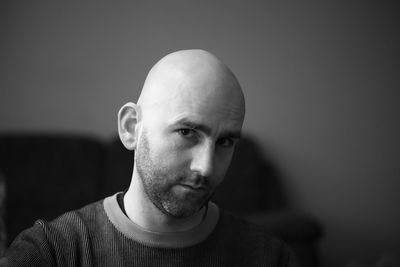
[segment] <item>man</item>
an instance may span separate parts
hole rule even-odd
[[[230,163],[235,145],[239,139],[245,112],[245,101],[240,85],[231,71],[213,55],[203,50],[184,50],[167,55],[152,68],[147,77],[137,104],[127,103],[120,110],[118,116],[118,129],[120,138],[126,149],[135,150],[134,167],[130,186],[126,193],[120,193],[75,211],[67,213],[51,222],[39,221],[31,228],[23,232],[13,243],[2,261],[3,265],[18,266],[294,266],[293,256],[285,244],[271,235],[261,227],[243,221],[221,210],[209,200],[222,180]]]

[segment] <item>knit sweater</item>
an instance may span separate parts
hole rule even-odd
[[[228,213],[219,210],[215,204],[209,203],[207,213],[201,224],[194,228],[184,232],[170,233],[151,232],[144,229],[132,222],[123,212],[117,201],[117,194],[105,199],[86,206],[81,209],[67,213],[49,222],[42,220],[35,222],[34,226],[24,231],[16,238],[0,261],[0,266],[171,266],[295,266],[294,257],[290,249],[280,240],[261,227],[239,219]]]

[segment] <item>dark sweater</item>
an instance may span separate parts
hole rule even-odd
[[[295,266],[293,255],[286,245],[263,228],[244,221],[224,212],[220,212],[214,204],[210,203],[207,215],[199,226],[186,232],[170,233],[149,232],[141,228],[126,217],[118,204],[116,195],[89,205],[79,210],[67,213],[50,222],[39,220],[30,228],[21,233],[14,241],[0,261],[0,266],[247,266]]]

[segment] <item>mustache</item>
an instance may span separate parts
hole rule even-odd
[[[179,183],[190,186],[194,188],[199,188],[210,189],[211,186],[209,181],[211,180],[207,177],[194,172],[189,172],[191,173],[187,173],[180,175],[179,176]]]

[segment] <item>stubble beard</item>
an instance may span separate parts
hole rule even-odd
[[[142,183],[144,191],[147,197],[160,211],[169,216],[177,218],[187,218],[194,214],[207,204],[213,193],[213,190],[207,179],[196,174],[174,173],[160,164],[155,163],[151,156],[151,149],[145,132],[143,132],[142,137],[135,152],[135,162],[139,177]],[[204,189],[204,191],[196,193],[189,193],[180,197],[174,193],[173,187],[188,180],[192,181],[200,178],[200,182]]]

